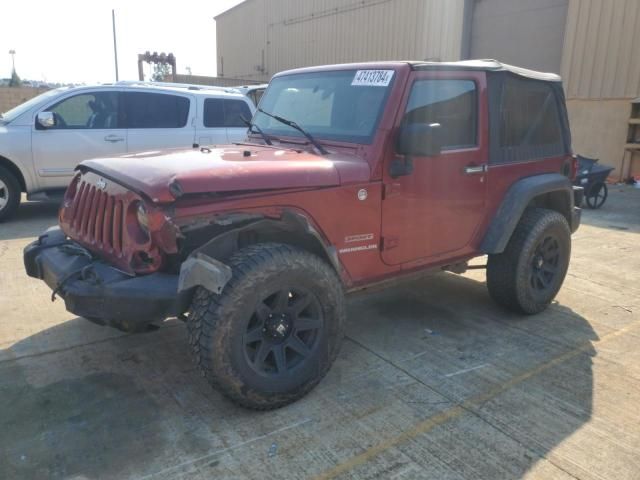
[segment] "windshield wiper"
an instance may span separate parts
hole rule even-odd
[[[259,133],[262,137],[267,145],[272,145],[272,143],[270,139],[262,130],[259,126],[246,119],[243,115],[240,115],[240,119],[246,124],[249,129],[249,133],[253,133],[253,128],[255,128],[258,134]]]
[[[267,112],[260,108],[256,109],[262,113],[288,126],[297,130],[303,134],[316,148],[320,153],[324,155],[330,153],[321,145],[307,132],[295,122],[279,116]]]

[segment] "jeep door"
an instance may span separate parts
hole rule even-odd
[[[484,217],[487,188],[487,158],[488,148],[486,136],[487,108],[485,98],[486,78],[483,72],[454,72],[416,71],[411,74],[396,122],[396,129],[408,124],[440,124],[439,135],[442,146],[440,153],[430,156],[418,156],[404,157],[394,152],[387,160],[383,178],[385,191],[382,209],[383,262],[392,265],[414,262],[418,264],[433,263],[465,255],[473,250],[472,243],[477,230]],[[408,161],[414,166],[411,172],[395,178],[391,176],[391,163]]]
[[[195,122],[196,112],[195,102],[192,96],[187,94],[177,94],[166,92],[140,92],[124,91],[123,96],[123,102],[124,118],[127,129],[128,152],[133,153],[152,150],[158,150],[170,148],[191,148],[195,140]]]
[[[248,102],[243,99],[235,98],[220,98],[208,98],[204,99],[202,121],[202,125],[198,125],[197,143],[201,145],[208,145],[223,144],[237,142],[244,140],[247,135],[247,126],[242,119],[243,117],[248,120],[252,119],[253,113]]]
[[[67,96],[54,102],[39,110],[34,116],[32,130],[32,156],[39,189],[48,189],[63,188],[67,186],[78,163],[89,158],[120,155],[126,153],[126,132],[121,123],[121,114],[119,93],[117,89],[102,88],[95,91],[84,90]],[[45,128],[37,122],[37,113],[46,111],[54,114],[54,126]]]

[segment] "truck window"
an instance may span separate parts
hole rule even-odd
[[[124,92],[125,116],[127,128],[181,128],[186,126],[188,118],[190,104],[190,100],[185,97],[174,95],[137,92]]]
[[[224,127],[224,110],[223,99],[219,98],[208,98],[204,101],[203,124],[207,128]]]
[[[443,149],[456,149],[473,147],[477,145],[477,94],[475,82],[471,80],[436,80],[429,79],[414,81],[403,120],[407,123],[437,123],[441,124],[442,144]]]
[[[488,88],[491,98],[489,105],[490,143],[490,164],[502,164],[522,162],[539,159],[567,155],[571,153],[570,136],[561,83],[525,78],[510,74],[488,74]]]
[[[109,129],[118,128],[119,109],[118,92],[96,92],[92,93],[84,93],[73,96],[63,100],[46,110],[54,114],[56,123],[53,129]]]
[[[205,127],[211,128],[220,127],[246,127],[246,124],[242,121],[242,117],[249,120],[253,117],[250,109],[246,102],[242,100],[238,100],[215,98],[207,98],[204,103],[203,123]]]
[[[242,117],[250,121],[252,115],[251,111],[245,101],[241,100],[236,100],[224,99],[224,112],[225,126],[230,127],[246,127],[246,124],[243,122]]]
[[[507,77],[505,81],[502,99],[502,113],[500,129],[500,147],[518,147],[522,145],[542,146],[562,143],[561,131],[556,99],[553,91],[549,85],[541,82],[523,80],[515,78]]]

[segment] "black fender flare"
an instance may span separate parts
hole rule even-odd
[[[179,291],[186,290],[199,285],[214,293],[221,293],[224,287],[231,277],[231,270],[223,261],[238,248],[237,243],[238,236],[243,232],[256,229],[273,227],[282,231],[294,231],[303,232],[313,238],[333,268],[339,273],[340,267],[336,248],[331,245],[327,245],[321,235],[315,228],[306,215],[286,208],[279,219],[273,219],[257,216],[245,223],[220,233],[192,252],[181,266],[179,280]]]
[[[522,215],[533,199],[542,195],[552,193],[563,193],[563,212],[573,232],[578,227],[573,225],[574,196],[572,183],[567,177],[558,173],[547,173],[523,178],[515,182],[507,191],[501,203],[489,225],[480,246],[480,251],[485,254],[497,254],[503,252]]]

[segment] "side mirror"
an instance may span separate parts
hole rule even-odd
[[[54,112],[38,112],[36,119],[38,125],[43,128],[51,128],[55,126],[55,121]]]
[[[400,128],[397,141],[397,152],[404,155],[411,156],[435,156],[440,154],[442,149],[440,123],[424,124],[426,123],[416,123],[414,124],[403,124]]]

